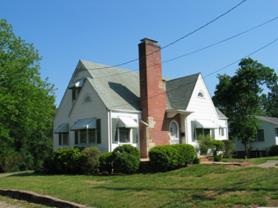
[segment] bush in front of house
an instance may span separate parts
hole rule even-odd
[[[226,140],[222,141],[224,142],[224,154],[223,156],[227,158],[231,158],[232,157],[235,150],[235,142],[232,140]]]
[[[113,170],[112,162],[113,162],[112,152],[105,152],[104,154],[103,152],[99,159],[99,171],[104,174],[112,174]]]
[[[67,174],[75,174],[80,173],[80,169],[81,153],[80,149],[76,148],[70,148],[66,147],[64,148],[60,148],[53,152],[53,154],[48,157],[44,163],[44,171],[48,173]]]
[[[278,156],[278,145],[274,145],[270,147],[268,154],[271,156]]]
[[[111,162],[114,173],[120,173],[129,174],[137,172],[139,170],[140,162],[140,154],[137,148],[134,147],[130,145],[123,145],[114,149],[112,155],[112,160]]]
[[[190,163],[194,163],[193,162],[196,157],[196,152],[193,146],[188,144],[178,144],[174,145],[166,145],[153,147],[149,152],[150,163],[154,170],[159,171],[165,171],[175,169],[181,167],[183,167]]]
[[[80,169],[80,171],[85,174],[94,174],[98,172],[99,170],[99,161],[101,154],[101,153],[98,148],[94,147],[88,147],[81,151],[80,160],[80,165],[79,163]]]

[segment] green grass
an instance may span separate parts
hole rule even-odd
[[[74,176],[54,175],[50,176],[30,174],[14,176],[9,176],[0,178],[0,188],[8,188],[28,190],[57,197],[63,199],[72,201],[94,207],[194,207],[227,207],[262,206],[278,206],[278,168],[273,168],[265,169],[253,167],[246,168],[217,165],[194,165],[194,166],[164,173],[146,174],[138,174],[126,176],[88,176],[78,175]]]
[[[270,157],[265,157],[251,158],[246,160],[244,159],[229,158],[225,158],[221,161],[228,162],[249,162],[255,164],[260,164],[264,163],[269,160],[278,160],[278,156],[274,156]]]
[[[0,206],[2,201],[3,203],[4,201],[5,205],[6,205],[14,207],[27,208],[49,208],[48,206],[40,205],[32,203],[26,202],[27,201],[13,199],[6,197],[0,196]]]

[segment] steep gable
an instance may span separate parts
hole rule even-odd
[[[168,99],[168,109],[181,109],[185,110],[187,107],[189,103],[193,91],[199,76],[199,73],[191,75],[175,79],[166,81],[166,88]]]

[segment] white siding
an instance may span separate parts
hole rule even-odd
[[[108,151],[108,141],[109,137],[107,128],[108,118],[108,112],[104,105],[97,94],[88,81],[86,81],[83,86],[77,99],[72,110],[70,106],[71,106],[72,102],[70,92],[71,94],[71,90],[67,90],[66,95],[64,100],[63,98],[63,102],[61,105],[61,110],[57,113],[54,124],[54,128],[58,126],[59,124],[63,123],[68,122],[70,127],[79,119],[94,118],[101,119],[101,144],[96,145],[100,150],[104,151]],[[69,137],[70,141],[69,142],[70,146],[74,146],[74,132],[70,131]],[[58,135],[54,133],[54,149],[59,147],[58,144]]]
[[[211,99],[211,97],[201,76],[199,74],[199,76],[192,94],[190,101],[186,110],[187,111],[192,113],[186,117],[185,125],[186,133],[186,142],[195,146],[197,145],[196,141],[193,141],[194,135],[193,121],[196,120],[205,120],[216,124],[217,125],[221,124],[225,126],[225,136],[221,137],[219,137],[218,132],[218,128],[212,131],[212,136],[218,139],[224,140],[228,139],[227,125],[227,121],[225,120],[219,120],[218,117],[215,107]],[[202,92],[203,96],[204,97],[198,97],[198,92]]]
[[[278,128],[278,126],[274,125],[274,124],[262,121],[260,121],[259,124],[259,129],[264,129],[264,141],[260,141],[252,142],[251,145],[251,150],[267,150],[273,145],[278,145],[277,138],[275,132],[275,128]],[[240,142],[242,141],[236,141],[236,151],[244,151],[244,145]]]

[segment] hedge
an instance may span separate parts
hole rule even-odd
[[[161,171],[165,171],[187,166],[187,164],[193,163],[194,159],[197,157],[196,152],[193,146],[188,144],[177,144],[175,145],[166,145],[153,147],[149,152],[149,156],[151,165],[154,170]]]

